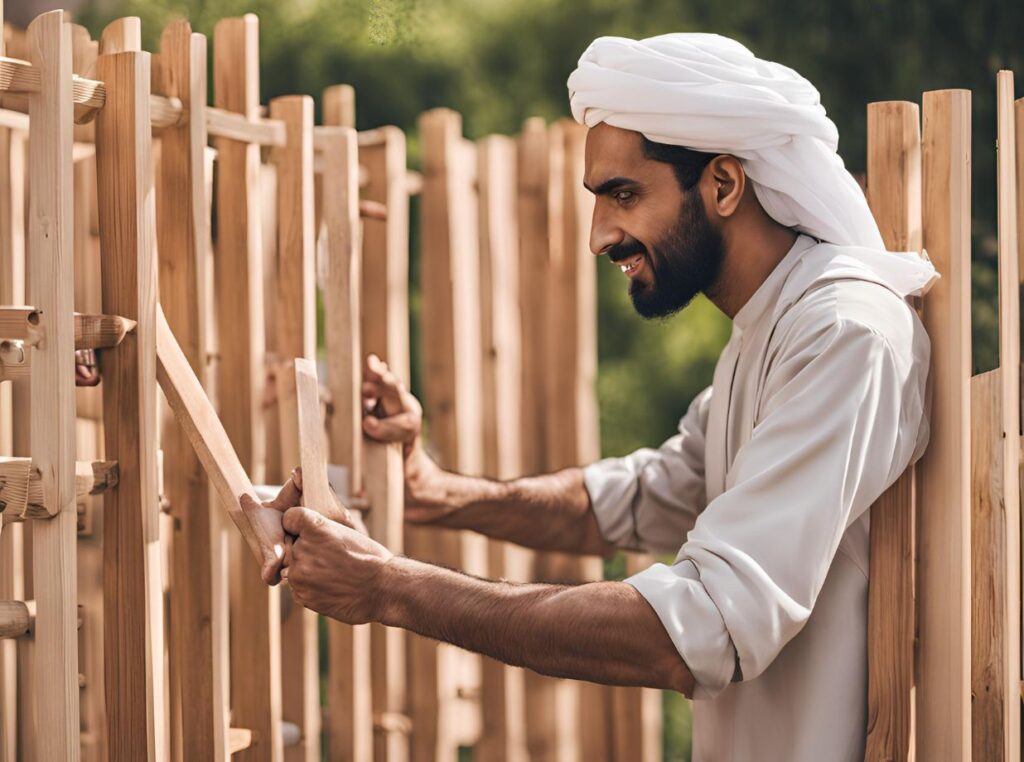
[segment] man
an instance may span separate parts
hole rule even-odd
[[[590,247],[622,267],[636,310],[646,317],[670,316],[700,291],[733,320],[733,334],[716,367],[713,384],[693,401],[675,436],[657,448],[551,474],[501,483],[444,472],[426,455],[420,440],[421,407],[379,359],[368,358],[363,395],[379,414],[364,419],[369,437],[404,442],[407,520],[474,531],[533,548],[605,555],[620,547],[677,554],[672,565],[657,564],[627,580],[572,586],[491,582],[394,555],[374,541],[301,507],[295,483],[279,499],[285,530],[296,537],[283,572],[301,603],[345,622],[381,621],[550,675],[607,683],[674,689],[694,698],[694,760],[860,760],[866,731],[866,615],[869,506],[922,451],[928,437],[923,405],[930,344],[906,297],[923,293],[937,275],[918,255],[887,253],[862,194],[836,154],[838,136],[810,83],[785,66],[757,59],[743,45],[714,35],[672,34],[640,41],[601,37],[588,48],[568,82],[573,114],[588,126],[585,184],[596,196]]]

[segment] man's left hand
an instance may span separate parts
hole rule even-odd
[[[331,618],[350,624],[361,624],[379,619],[381,592],[386,568],[393,555],[387,548],[355,530],[333,521],[306,507],[296,506],[288,509],[283,516],[284,530],[295,538],[286,550],[282,579],[288,582],[297,603]]]

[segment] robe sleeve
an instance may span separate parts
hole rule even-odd
[[[659,563],[627,580],[650,602],[696,680],[695,698],[712,698],[734,679],[750,680],[760,675],[806,623],[846,528],[859,517],[911,461],[923,412],[916,393],[903,396],[904,387],[923,386],[924,374],[912,363],[897,355],[884,337],[859,321],[843,320],[793,331],[793,346],[782,347],[766,377],[761,411],[749,440],[737,452],[723,491],[700,515],[672,567]]]
[[[603,538],[621,548],[654,552],[677,552],[705,502],[704,463],[705,432],[712,389],[708,387],[694,399],[679,425],[679,432],[657,448],[643,448],[621,458],[608,458],[589,465],[584,470],[584,480]]]

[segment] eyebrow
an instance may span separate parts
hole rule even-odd
[[[637,181],[626,177],[613,177],[599,184],[596,188],[592,188],[585,182],[583,183],[585,188],[596,196],[600,196],[609,194],[623,187],[623,186],[636,184]]]

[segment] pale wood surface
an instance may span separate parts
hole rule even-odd
[[[332,404],[328,424],[329,450],[332,462],[348,469],[348,495],[361,495],[363,488],[363,440],[361,428],[361,396],[360,301],[361,273],[357,135],[350,127],[320,127],[325,170],[322,180],[322,200],[324,227],[321,252],[326,273],[323,293],[327,383]],[[353,627],[330,619],[327,623],[328,672],[326,725],[329,755],[343,755],[353,759],[373,757],[373,702],[371,682],[371,634],[368,626]],[[325,120],[338,94],[346,91],[330,87],[324,94]]]
[[[170,467],[165,470],[164,494],[169,503],[174,527],[171,554],[174,583],[170,590],[171,656],[175,663],[181,699],[179,747],[185,759],[224,760],[227,755],[227,709],[222,699],[229,677],[229,664],[217,659],[216,645],[228,624],[226,608],[214,608],[213,571],[220,565],[213,555],[220,550],[219,528],[212,519],[209,483],[185,433],[177,422],[169,421],[163,428],[163,450]],[[185,125],[168,128],[161,135],[160,167],[161,181],[157,194],[157,226],[160,300],[170,328],[201,385],[206,387],[208,319],[204,287],[211,274],[207,271],[208,221],[205,168],[206,127],[203,115],[206,104],[206,37],[193,33],[187,21],[177,21],[166,27],[161,37],[158,89],[162,94],[177,97],[187,106],[190,117]]]
[[[1018,278],[1024,278],[1024,228],[1024,98],[1019,98],[1014,103],[1016,171],[1016,202]],[[1024,522],[1019,522],[1021,525],[1017,536],[1018,564],[1021,568],[1017,580],[1018,590],[1024,590],[1024,565],[1021,561],[1021,554],[1024,550]],[[1024,628],[1023,626],[1017,646],[1019,655],[1024,653]],[[1020,677],[1024,678],[1024,659],[1019,656],[1021,669]],[[1024,679],[1020,683],[1022,701],[1024,701]],[[1024,448],[1024,438],[1020,443]]]
[[[104,357],[104,407],[105,453],[119,462],[119,485],[107,494],[104,551],[105,665],[110,753],[113,757],[165,759],[169,750],[164,721],[164,633],[158,516],[155,338],[156,280],[152,163],[149,115],[150,55],[130,50],[102,56],[97,60],[97,73],[106,84],[107,103],[96,119],[97,170],[102,257],[101,270],[103,311],[136,320],[136,329]]]
[[[994,384],[982,385],[979,378],[972,381],[972,431],[972,488],[974,499],[971,524],[972,554],[972,634],[972,747],[974,760],[1017,760],[1020,755],[1020,537],[1020,340],[1016,156],[1012,72],[1000,71],[997,77],[997,139],[998,253],[1000,365]]]
[[[32,586],[38,609],[34,641],[37,652],[46,656],[34,659],[35,716],[39,724],[33,729],[35,752],[40,759],[78,760],[80,755],[77,622],[76,507],[74,495],[74,473],[73,300],[72,175],[71,35],[60,10],[35,18],[28,30],[30,60],[40,77],[40,91],[30,98],[29,106],[33,132],[29,147],[28,169],[32,177],[31,213],[28,224],[28,299],[45,314],[44,325],[48,338],[44,347],[34,349],[30,411],[31,456],[43,474],[46,503],[58,512],[54,517],[33,527]]]
[[[922,186],[923,190],[923,245],[942,276],[928,295],[924,318],[932,349],[932,391],[931,440],[918,470],[919,520],[918,612],[919,648],[917,665],[916,750],[921,760],[958,760],[970,757],[970,480],[969,476],[971,339],[970,328],[970,92],[958,90],[925,92],[923,102]]]
[[[314,189],[312,158],[313,101],[309,96],[281,96],[270,101],[270,116],[285,123],[286,144],[274,150],[273,159],[277,176],[276,202],[277,242],[274,271],[274,334],[268,337],[269,345],[279,358],[316,358]],[[301,729],[300,745],[285,749],[285,759],[318,762],[320,755],[320,713],[310,705],[318,690],[316,614],[296,604],[283,606],[282,638],[282,716]],[[288,470],[298,464],[285,451],[283,430],[280,469],[268,468],[268,478],[278,483],[283,481]]]
[[[265,427],[262,406],[265,384],[265,355],[260,166],[260,146],[218,137],[214,142],[217,152],[217,233],[215,266],[218,372],[221,388],[219,412],[244,469],[258,483],[265,482]],[[281,730],[280,589],[265,587],[258,577],[258,567],[233,536],[231,550],[233,576],[231,582],[231,692],[232,724],[253,730],[253,743],[237,756],[238,760],[283,760]],[[259,19],[250,13],[244,17],[219,20],[214,29],[214,105],[255,121],[259,116]]]
[[[912,465],[876,502],[871,509],[868,623],[868,728],[866,760],[911,760],[913,749],[915,607],[914,603],[915,521],[915,469]],[[896,101],[869,104],[867,111],[868,135],[867,198],[886,246],[892,251],[913,251],[921,248],[921,141],[919,108],[916,104]]]
[[[494,134],[478,142],[478,183],[479,199],[482,389],[483,474],[491,478],[508,479],[520,475],[520,365],[521,361],[519,296],[518,229],[516,222],[516,145],[514,139]],[[525,676],[523,670],[486,658],[482,660],[481,685],[482,734],[475,751],[484,759],[503,759],[515,762],[528,760],[526,742]],[[488,577],[528,581],[525,570],[532,561],[530,552],[505,542],[488,542]]]
[[[28,606],[23,601],[9,600],[0,600],[0,638],[16,638],[26,634],[29,630],[31,623],[31,618]]]

